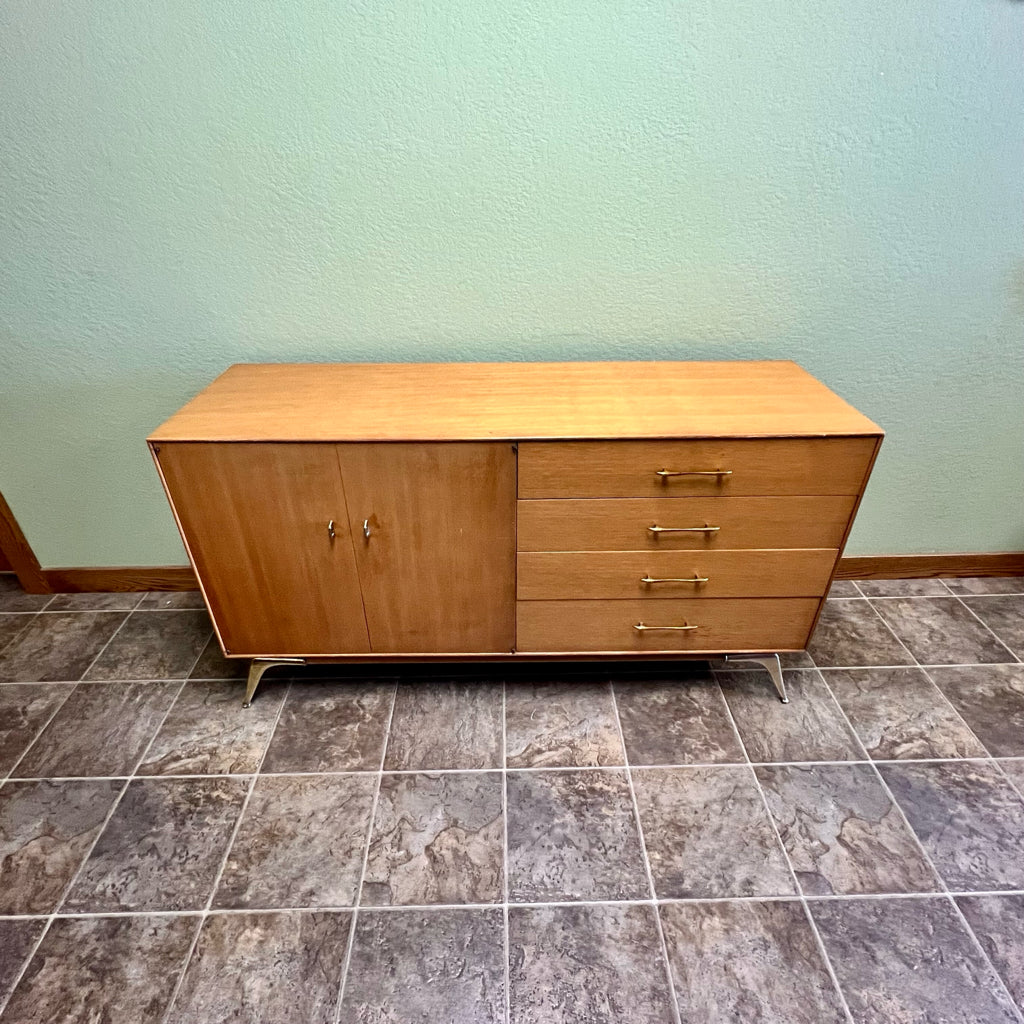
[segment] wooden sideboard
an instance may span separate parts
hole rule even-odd
[[[502,364],[260,364],[232,366],[147,439],[226,657],[252,659],[246,704],[266,667],[285,663],[351,660],[609,657],[632,658],[775,654],[807,646],[884,433],[879,428],[795,364],[773,361]],[[785,700],[776,656],[772,675]]]

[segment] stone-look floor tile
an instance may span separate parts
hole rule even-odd
[[[976,736],[924,673],[916,668],[824,670],[825,679],[871,757],[877,759],[911,759],[984,757],[986,752]]]
[[[954,594],[963,595],[979,595],[1024,594],[1024,576],[1009,577],[948,578],[944,581],[946,585]]]
[[[936,668],[930,670],[931,677],[992,755],[998,757],[1024,756],[1024,665],[990,665],[983,666]]]
[[[241,707],[242,695],[238,686],[230,681],[198,681],[185,683],[138,770],[138,775],[243,774],[256,772],[267,746],[287,690],[287,683],[271,681],[261,685],[260,699],[247,709]]]
[[[47,606],[47,611],[68,611],[101,610],[130,612],[138,606],[142,595],[137,592],[84,592],[56,594]]]
[[[780,652],[779,655],[781,666],[784,670],[802,668],[814,668],[815,665],[809,653],[806,651]]]
[[[354,905],[369,827],[375,781],[372,774],[308,776],[270,776],[258,778],[224,868],[213,905],[219,908],[336,907]]]
[[[462,910],[441,909],[425,911],[361,912],[357,923],[340,1020],[378,1024],[408,1024],[412,1022],[452,1022],[456,1024],[498,1024],[504,1020],[505,972],[503,915],[500,910]]]
[[[940,898],[812,901],[809,905],[855,1022],[862,1024],[1007,1024],[1018,1019],[989,964],[978,950],[949,900]]]
[[[249,784],[245,779],[146,779],[131,782],[75,882],[62,908],[63,912],[166,911],[203,909],[208,899]]]
[[[73,919],[57,918],[51,926],[8,1005],[3,1019],[26,1024],[76,1024],[80,1022],[148,1024],[159,1024],[170,999],[200,919],[194,917],[140,916],[132,917]]]
[[[1019,895],[959,897],[956,901],[991,962],[1019,1007],[1024,1010],[1024,896]]]
[[[1024,801],[993,763],[960,761],[880,766],[881,772],[925,849],[950,889],[954,891],[976,891],[1024,888]]]
[[[866,599],[827,601],[808,647],[809,653],[818,667],[847,667],[886,666],[912,664],[913,659],[874,611],[872,606]]]
[[[385,770],[477,769],[502,767],[502,687],[500,683],[426,680],[398,685],[384,766]]]
[[[15,575],[10,573],[2,573],[0,577],[0,612],[36,612],[47,606],[54,596],[50,594],[39,595],[26,593],[21,587]]]
[[[547,772],[509,772],[507,784],[509,898],[517,902],[539,902],[582,900],[610,900],[648,898],[650,894],[627,777],[624,771],[555,771]]]
[[[52,912],[89,851],[118,795],[122,783],[111,780],[8,782],[0,790],[0,914],[32,914]]]
[[[1018,658],[1024,658],[1024,594],[1015,596],[998,596],[965,598],[964,602]]]
[[[698,763],[744,763],[744,753],[731,723],[721,690],[709,671],[701,678],[676,681],[662,680],[615,682],[614,690],[629,762],[633,765],[672,765]]]
[[[187,676],[207,643],[212,629],[209,618],[205,611],[178,610],[162,612],[133,611],[118,633],[89,670],[86,678],[95,680],[160,679],[182,679]]]
[[[352,917],[349,912],[282,912],[263,914],[214,914],[206,919],[175,1001],[164,1024],[197,1024],[204,1021],[220,1024],[277,1024],[333,1021]]]
[[[509,908],[511,1024],[667,1024],[673,1019],[672,1000],[659,941],[654,908],[649,905],[592,905],[571,907]]]
[[[14,766],[37,734],[57,710],[73,689],[71,685],[37,684],[13,684],[0,687],[0,778],[6,775]]]
[[[624,757],[609,684],[582,682],[529,684],[509,683],[506,693],[507,766],[511,768],[542,767],[576,767],[624,764]]]
[[[293,682],[264,760],[262,771],[269,772],[377,771],[380,767],[395,688],[393,683],[379,685],[326,681]]]
[[[918,579],[899,579],[865,580],[858,581],[858,586],[862,594],[867,597],[903,597],[930,596],[949,597],[949,592],[940,579],[926,578]]]
[[[792,895],[795,891],[790,871],[749,767],[695,767],[691,768],[636,770],[632,776],[656,894],[660,898],[711,898],[768,895]]]
[[[28,958],[45,927],[47,921],[42,918],[0,919],[0,1007],[2,1007],[18,979]]]
[[[248,659],[235,658],[229,659],[223,656],[215,634],[209,640],[189,675],[189,679],[228,679],[243,680],[247,677],[250,663]],[[262,696],[264,686],[280,677],[282,669],[272,670],[264,676],[256,697]],[[238,688],[240,701],[245,688]]]
[[[15,769],[16,776],[25,778],[71,776],[123,776],[131,774],[161,722],[181,684],[177,682],[145,682],[133,684],[115,683],[78,684]]]
[[[384,775],[381,785],[361,897],[363,905],[491,903],[502,900],[504,832],[502,809],[503,786],[500,772],[489,773]]]
[[[841,1024],[846,1020],[841,1001],[818,949],[815,938],[802,906],[796,902],[772,902],[663,904],[659,908],[682,1021],[715,1024]]]
[[[151,591],[141,597],[140,609],[202,609],[206,607],[200,590],[189,590],[187,591]]]
[[[783,673],[791,703],[781,704],[765,672],[721,673],[719,679],[751,762],[779,762],[849,760],[865,759],[865,754],[817,670],[794,670]]]
[[[1011,783],[1023,797],[1024,795],[1024,761],[1018,760],[999,760],[998,765],[1009,779]]]
[[[875,601],[874,606],[921,665],[992,663],[1013,661],[1013,655],[956,597],[942,598],[899,598]]]
[[[939,885],[909,828],[869,765],[764,766],[755,769],[802,890],[809,895],[868,894],[935,891]]]
[[[117,612],[65,612],[35,616],[30,624],[6,647],[0,660],[0,681],[63,681],[79,679],[125,620],[125,614]]]
[[[847,598],[855,598],[863,596],[857,584],[849,580],[836,580],[831,585],[827,596],[832,599]]]
[[[0,613],[0,652],[37,617],[33,615],[21,613],[15,614]]]

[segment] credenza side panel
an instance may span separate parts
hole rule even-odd
[[[515,549],[516,459],[511,443],[338,444],[337,449],[345,486],[372,652],[420,652],[509,653],[515,644]]]
[[[366,653],[370,650],[344,493],[334,445],[298,443],[174,443],[157,444],[159,467],[226,652],[237,655]],[[327,528],[333,519],[334,538]]]

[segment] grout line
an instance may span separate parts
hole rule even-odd
[[[668,764],[648,764],[631,766],[634,771],[666,770],[683,771],[698,769],[716,769],[754,767],[795,767],[800,768],[826,766],[987,763],[996,759],[992,754],[974,756],[917,758],[854,758],[843,760],[775,761],[759,761]],[[236,779],[249,780],[256,772],[242,772],[200,774],[174,773],[155,775],[23,776],[11,776],[2,781],[8,783],[94,781],[120,781],[134,779],[150,781],[160,779]],[[624,773],[626,766],[621,765],[589,766],[574,767],[557,766],[507,769],[513,774],[548,773]],[[429,776],[449,775],[500,774],[500,768],[483,769],[434,769],[391,771],[380,773],[384,776],[424,775]],[[377,775],[376,771],[347,770],[316,772],[260,772],[260,778],[327,777]],[[1024,754],[997,758],[1004,761],[1024,761]]]
[[[1007,989],[1005,983],[975,934],[952,895],[944,877],[936,866],[933,859],[925,847],[879,769],[877,764],[873,764],[872,769],[878,781],[921,853],[925,862],[933,873],[940,887],[941,895],[948,901],[984,963],[988,965],[989,969],[1009,1003],[1018,1021],[1024,1022],[1024,1018],[1021,1014],[1016,1002]],[[915,665],[920,666],[915,659]]]
[[[511,1023],[511,970],[510,966],[511,952],[509,916],[509,892],[510,888],[509,867],[508,817],[507,722],[507,683],[502,681],[501,730],[502,796],[503,830],[503,901],[502,905],[504,956],[504,1006],[505,1024]]]
[[[748,754],[732,710],[722,690],[723,699],[731,725],[744,753],[747,764],[747,769],[752,777],[766,815],[790,873],[795,892],[795,898],[799,901],[814,938],[819,954],[833,984],[848,1023],[855,1024],[853,1016],[848,1005],[846,997],[811,912],[804,892],[780,833],[778,826],[771,811],[763,788]],[[821,672],[815,666],[814,670],[821,677]],[[813,656],[811,660],[814,666]]]
[[[1002,776],[1020,797],[1024,801],[1024,786],[1015,781],[1006,771],[1000,759],[993,758],[993,762]]]
[[[68,689],[62,700],[60,700],[52,713],[36,732],[29,743],[0,782],[0,787],[5,782],[14,780],[14,772],[38,741],[42,734],[49,726],[70,697],[77,684],[72,684]]]
[[[657,906],[657,894],[641,818],[620,716],[614,683],[609,681],[608,686],[611,698],[613,711],[621,745],[627,783],[636,825],[640,849],[651,898],[654,908],[654,914],[668,990],[671,997],[671,1006],[674,1024],[681,1024],[679,1002],[674,983],[662,921]]]
[[[210,641],[214,636],[214,631],[211,629],[202,644],[200,645],[199,650],[184,677],[184,681],[188,681],[192,671],[194,671],[207,647]],[[290,688],[290,680],[289,685]]]
[[[398,694],[398,682],[392,685],[392,696],[385,729],[367,829],[360,872],[354,900],[348,941],[342,967],[333,1018],[334,1024],[340,1024],[341,1015],[351,959],[356,939],[356,931],[362,897],[362,893],[383,777],[383,768],[391,738],[391,731]]]
[[[211,908],[208,914],[201,910],[150,910],[128,911],[64,912],[50,914],[0,914],[0,921],[45,921],[51,917],[57,920],[150,917],[203,917],[305,913],[351,913],[355,908],[351,905],[331,905],[316,906],[283,906],[228,908]],[[800,894],[758,894],[750,896],[716,897],[660,897],[655,900],[640,898],[616,900],[588,900],[509,903],[509,909],[568,908],[582,906],[606,907],[723,904],[741,904],[771,902],[801,902]],[[837,894],[807,894],[802,898],[809,904],[887,900],[945,900],[947,896],[955,898],[1024,896],[1023,889],[991,890],[960,890],[920,892],[892,892]],[[495,911],[501,909],[501,903],[439,904],[411,904],[365,905],[359,909],[365,913],[409,913]]]
[[[97,654],[92,660],[88,666],[81,674],[79,678],[76,682],[81,682],[89,673],[106,651],[131,616],[132,612],[126,612],[121,622],[108,639]]]
[[[954,598],[989,632],[1004,649],[1008,651],[1015,660],[1015,663],[1020,664],[1021,660],[998,635],[993,628],[988,625],[964,600],[962,596],[954,594]],[[1005,596],[1011,595],[982,595],[990,597]]]
[[[190,963],[209,914],[229,858],[239,832],[266,753],[281,716],[291,686],[290,682],[277,710],[273,727],[268,731],[268,735],[261,754],[251,778],[211,887],[209,896],[200,917],[200,921],[184,958],[181,962],[181,968],[161,1018],[161,1022],[165,1021],[170,1013],[181,989]],[[172,706],[185,688],[187,680],[183,680]],[[156,733],[150,745],[155,741]],[[138,764],[144,763],[144,757]]]
[[[921,666],[917,666],[933,688],[968,732],[988,755],[988,759],[976,758],[954,758],[949,760],[963,760],[968,761],[992,759],[994,756],[985,744],[969,724],[944,691],[935,681],[928,669]]]
[[[37,941],[23,963],[22,967],[11,985],[7,999],[0,1003],[0,1017],[7,1003],[18,987],[58,914],[58,910],[62,907],[93,851],[104,833],[130,782],[130,776],[124,782],[112,803],[96,835],[71,878],[62,890],[54,905],[54,910],[47,917],[46,924]],[[146,748],[148,752],[149,743]]]
[[[5,642],[0,646],[0,656],[4,655],[6,651],[12,648],[15,642],[30,626],[37,613],[5,612],[0,614],[7,615],[25,615],[25,623]]]

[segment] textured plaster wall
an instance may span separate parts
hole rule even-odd
[[[853,553],[1024,549],[1024,4],[1010,0],[915,0],[862,4],[824,0],[353,0],[191,0],[130,4],[108,0],[5,0],[0,11],[0,484],[44,565],[182,563],[183,552],[143,443],[144,434],[232,361],[699,358],[794,358],[888,429],[888,437],[848,550]]]

